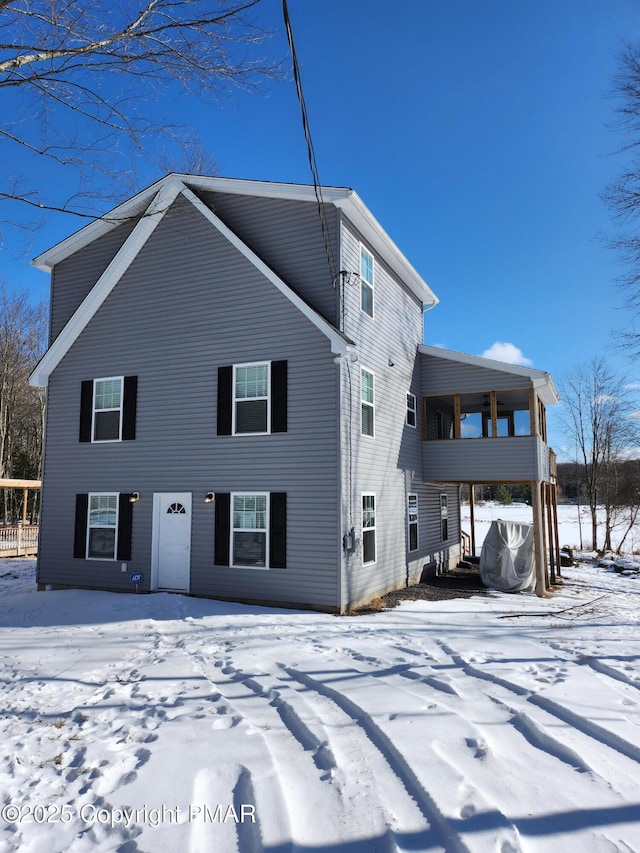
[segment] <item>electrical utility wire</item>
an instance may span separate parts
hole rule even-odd
[[[303,92],[300,72],[288,9],[287,0],[282,0],[283,15],[292,61],[293,72],[297,95],[301,111],[303,129],[307,146],[307,150],[321,226],[325,250],[327,257],[330,273],[334,287],[338,285],[338,273],[336,260],[329,234],[329,229],[326,217],[315,152],[311,135],[306,105]]]

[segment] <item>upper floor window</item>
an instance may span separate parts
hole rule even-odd
[[[363,246],[360,247],[360,254],[361,310],[373,318],[374,302],[374,262],[373,255]]]
[[[407,392],[407,405],[406,422],[408,426],[415,428],[417,423],[416,402],[416,395]]]
[[[287,361],[275,361],[271,362],[256,362],[218,367],[217,410],[217,435],[254,435],[287,432],[288,386],[288,378]]]
[[[265,362],[260,364],[238,365],[234,367],[234,433],[264,433],[269,431],[270,385],[270,364]]]
[[[133,440],[136,436],[136,420],[137,376],[111,377],[82,381],[81,387],[79,441],[84,442],[111,442]]]
[[[361,434],[374,437],[374,374],[363,368],[361,370]]]
[[[94,380],[93,411],[93,441],[116,441],[121,439],[122,405],[122,389],[123,381],[122,377]]]

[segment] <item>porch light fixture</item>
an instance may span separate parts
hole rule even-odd
[[[205,496],[204,501],[206,504],[214,502],[214,497],[215,497],[213,492],[208,492]]]
[[[134,503],[138,502],[140,498],[140,496],[139,492],[133,492],[129,497],[129,502],[133,504]]]

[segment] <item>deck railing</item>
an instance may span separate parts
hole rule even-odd
[[[38,525],[25,525],[19,524],[12,527],[0,527],[0,558],[15,556],[25,556],[37,554],[38,540],[38,533],[39,529]]]

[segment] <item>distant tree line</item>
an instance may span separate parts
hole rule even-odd
[[[41,480],[45,398],[43,389],[31,387],[28,382],[29,375],[45,351],[48,323],[45,303],[33,305],[25,294],[11,295],[4,286],[0,286],[0,478]],[[23,491],[0,489],[0,524],[11,524],[22,516]],[[39,494],[31,491],[28,512],[31,519],[35,520],[39,510]]]

